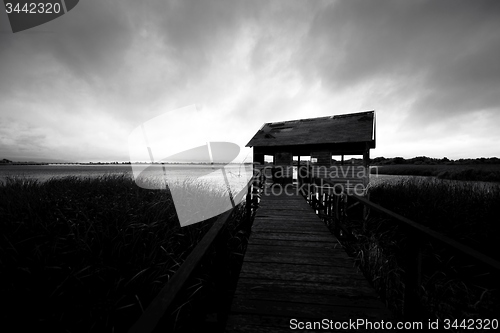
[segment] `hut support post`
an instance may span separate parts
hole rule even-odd
[[[246,212],[248,220],[249,221],[251,220],[252,206],[252,190],[255,177],[248,185],[248,189],[246,197]]]
[[[297,168],[297,183],[299,187],[303,184],[302,183],[300,175],[300,155],[298,155]]]

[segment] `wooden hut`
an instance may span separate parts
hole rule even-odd
[[[358,184],[367,185],[369,178],[370,149],[375,147],[375,111],[356,113],[269,123],[264,124],[246,146],[253,147],[253,157],[254,165],[261,169],[270,170],[269,166],[264,163],[266,154],[272,156],[274,166],[282,170],[281,177],[284,183],[292,182],[292,171],[295,155],[299,166],[298,179],[299,183],[304,180],[304,175],[301,171],[301,157],[309,156],[311,161],[306,164],[310,173],[305,177],[309,177],[311,172],[316,180],[326,178],[333,182],[352,187]],[[357,160],[346,161],[345,157],[351,155],[363,156]],[[332,156],[339,159],[333,161]]]

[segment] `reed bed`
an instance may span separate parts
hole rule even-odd
[[[213,223],[214,218],[181,228],[176,213],[171,195],[168,190],[150,190],[138,187],[129,175],[109,175],[95,178],[83,178],[71,177],[49,180],[42,183],[30,179],[14,178],[7,179],[0,187],[0,291],[6,310],[2,312],[2,325],[12,324],[20,330],[36,327],[37,332],[46,329],[52,332],[124,331],[134,323],[145,308],[176,270]],[[185,193],[206,193],[206,202],[202,200],[192,204],[202,207],[221,200],[226,194],[191,180],[171,186],[181,186]]]
[[[498,218],[500,211],[500,187],[435,179],[409,178],[393,183],[381,183],[370,189],[370,199],[375,202],[397,213],[429,227],[476,249],[498,260],[500,256],[495,249],[500,241]],[[500,303],[498,279],[499,273],[478,264],[465,257],[434,242],[425,241],[422,269],[423,275],[420,291],[423,315],[442,319],[495,318],[500,312]],[[363,270],[386,300],[387,304],[398,314],[402,316],[404,284],[404,260],[403,253],[408,234],[395,222],[380,214],[372,213],[370,219],[364,224],[353,225],[353,231],[358,241],[348,244],[354,251]]]
[[[459,164],[453,165],[444,165],[440,164],[428,165],[423,164],[419,165],[413,164],[395,164],[393,165],[388,165],[376,166],[371,169],[372,174],[402,175],[421,176],[430,176],[442,179],[469,181],[500,182],[500,164],[491,164],[463,165]]]

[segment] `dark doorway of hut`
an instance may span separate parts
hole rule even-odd
[[[260,166],[260,170],[259,172],[263,173],[265,178],[264,183],[264,185],[271,185],[273,184],[273,180],[271,171],[274,164],[274,155],[264,155],[264,165]]]
[[[294,155],[292,163],[293,167],[292,182],[295,185],[300,186],[306,182],[309,177],[309,173],[311,165],[311,156],[307,155]]]

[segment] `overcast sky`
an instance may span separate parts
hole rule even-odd
[[[178,128],[176,147],[184,149],[198,141],[229,141],[244,147],[263,123],[375,110],[377,118],[377,148],[370,153],[372,157],[381,156],[470,158],[500,156],[500,1],[414,1],[357,0],[325,1],[314,0],[168,1],[82,0],[73,10],[55,20],[35,28],[12,34],[6,12],[0,14],[0,158],[19,160],[46,158],[74,161],[129,161],[129,135],[143,123],[167,113],[172,127]],[[175,110],[191,105],[189,116]],[[250,150],[242,149],[239,159],[243,160]]]

